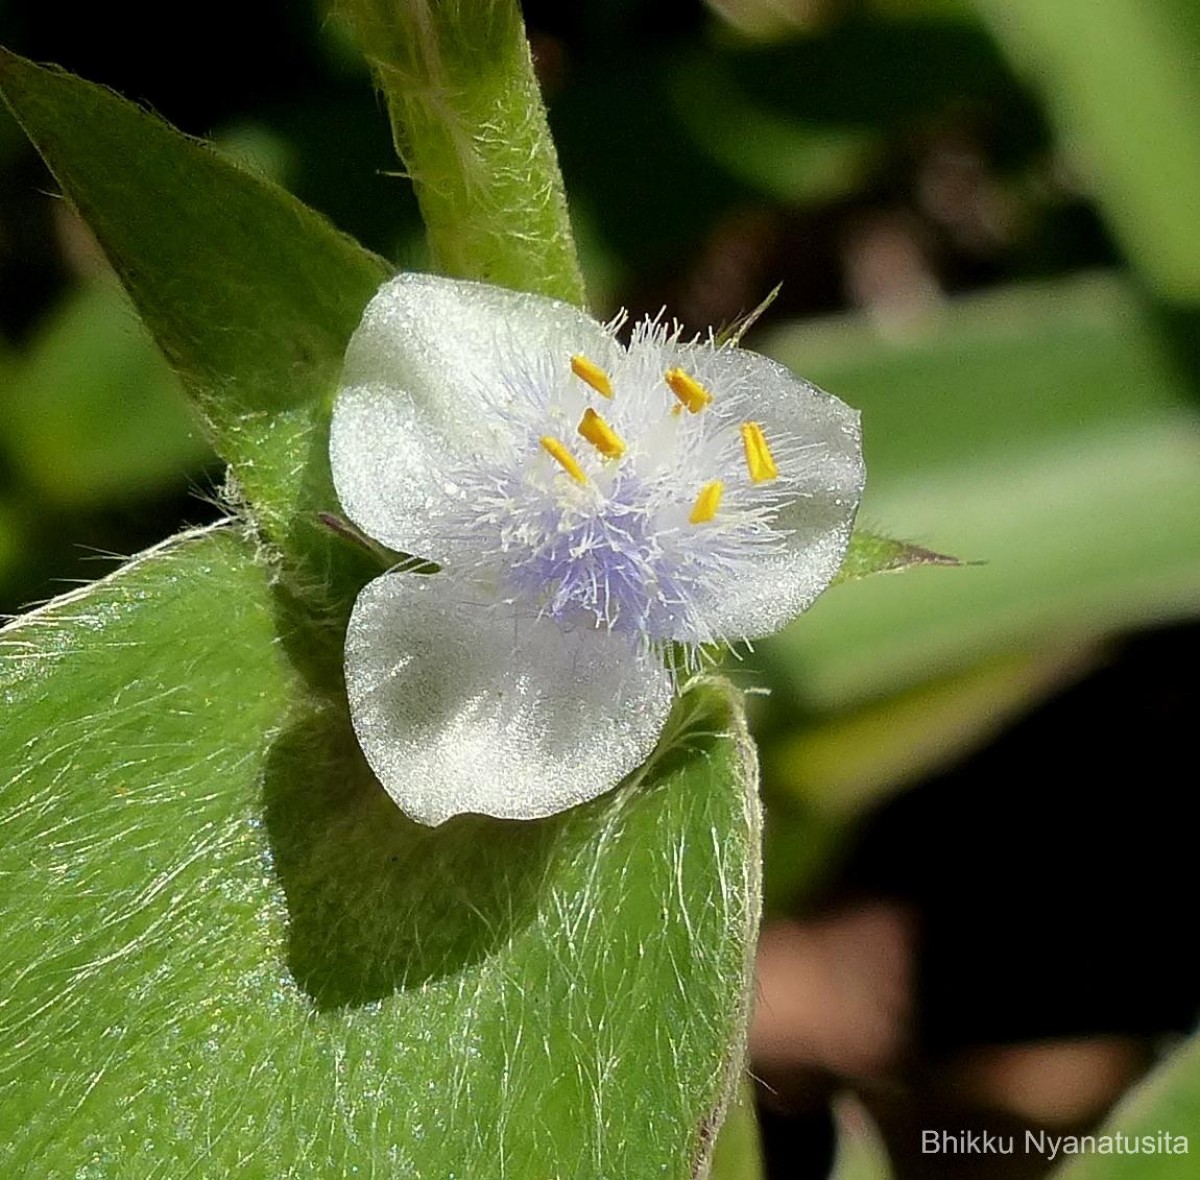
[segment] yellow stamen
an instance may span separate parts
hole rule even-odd
[[[562,442],[552,436],[541,436],[540,443],[543,449],[554,458],[567,473],[580,484],[587,484],[587,477],[572,454]]]
[[[756,483],[778,478],[778,471],[760,425],[754,422],[746,422],[741,427],[741,434],[744,446],[746,464],[751,480]]]
[[[667,371],[664,375],[665,381],[679,401],[693,414],[697,413],[713,400],[712,394],[697,380],[679,367]]]
[[[610,380],[607,374],[599,365],[582,355],[573,355],[570,362],[573,373],[593,389],[606,398],[612,398],[613,392]]]
[[[625,443],[603,418],[590,408],[587,408],[578,427],[578,433],[597,448],[605,457],[617,459],[623,455],[626,449]]]
[[[722,497],[724,485],[721,480],[714,480],[704,485],[699,493],[689,516],[689,523],[694,524],[700,524],[709,522],[715,517]]]

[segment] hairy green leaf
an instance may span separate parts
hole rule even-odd
[[[5,935],[0,961],[0,1157],[5,1175],[143,1180],[182,1176],[307,1177],[312,1175],[690,1177],[703,1167],[740,1067],[758,899],[756,774],[737,699],[716,682],[701,682],[682,698],[664,746],[638,778],[600,800],[545,821],[517,823],[465,816],[433,830],[406,821],[363,765],[341,705],[311,691],[302,674],[315,638],[248,538],[228,527],[188,536],[153,551],[111,577],[21,620],[0,634],[5,725],[0,758],[0,908]]]

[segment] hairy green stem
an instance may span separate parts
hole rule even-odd
[[[386,98],[396,146],[415,187],[436,267],[448,275],[477,279],[584,304],[584,289],[570,229],[563,185],[535,76],[517,0],[339,0]]]

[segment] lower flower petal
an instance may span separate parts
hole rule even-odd
[[[454,583],[448,575],[388,574],[368,584],[358,598],[347,632],[345,670],[353,725],[362,750],[385,789],[409,817],[433,826],[458,813],[471,812],[514,820],[548,816],[602,794],[639,766],[651,752],[671,708],[672,680],[653,654],[638,654],[622,640],[597,629],[565,631],[548,619],[522,617],[469,586]]]

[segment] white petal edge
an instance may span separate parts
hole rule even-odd
[[[346,516],[371,537],[392,548],[441,561],[447,557],[438,529],[441,508],[454,500],[455,490],[447,474],[465,455],[484,452],[495,444],[490,436],[507,428],[503,415],[489,413],[489,398],[502,398],[507,385],[549,365],[560,365],[565,378],[572,354],[584,353],[603,365],[616,345],[604,327],[578,308],[556,300],[484,284],[405,272],[386,283],[371,300],[349,344],[333,414],[330,452],[334,485]]]
[[[356,602],[347,633],[345,671],[353,726],[367,761],[392,799],[412,819],[432,827],[459,813],[479,813],[508,820],[546,817],[601,795],[638,767],[651,753],[670,711],[673,692],[670,676],[653,655],[637,655],[625,642],[599,630],[565,632],[552,622],[514,616],[510,607],[490,603],[444,574],[424,575],[393,573],[367,584]]]
[[[796,498],[780,512],[775,525],[785,536],[785,547],[745,573],[713,585],[702,610],[713,631],[729,640],[758,638],[776,632],[808,608],[833,580],[846,554],[866,479],[859,413],[834,396],[795,376],[789,369],[765,356],[736,348],[687,345],[679,347],[679,363],[690,368],[703,383],[735,407],[738,418],[760,423],[768,439],[787,437],[800,447],[797,469],[789,472]]]

